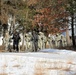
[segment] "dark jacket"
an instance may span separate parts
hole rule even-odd
[[[13,44],[18,44],[20,39],[19,33],[15,32],[17,33],[14,33],[12,38],[13,40]]]

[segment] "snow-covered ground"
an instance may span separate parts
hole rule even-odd
[[[45,49],[38,52],[34,52],[22,53],[0,53],[0,75],[76,75],[76,52],[67,50],[50,49],[49,49]]]

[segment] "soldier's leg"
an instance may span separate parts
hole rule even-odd
[[[26,50],[28,49],[28,45],[26,41],[26,46],[25,44]]]
[[[37,52],[38,48],[38,42],[35,41],[34,44],[34,51]]]
[[[57,47],[61,46],[60,45],[60,41],[58,39],[58,46]]]
[[[57,40],[55,40],[55,47],[57,47]]]
[[[9,43],[7,40],[6,47],[7,52],[9,48],[8,49]]]
[[[34,41],[32,44],[32,49],[35,53],[35,50]]]
[[[19,52],[18,44],[16,44],[16,51]]]
[[[53,48],[53,44],[51,39],[50,44],[50,48]]]
[[[15,50],[15,43],[13,43],[13,50]]]
[[[40,51],[41,48],[41,43],[40,39],[38,43],[39,49]]]
[[[7,42],[5,45],[5,49],[7,52]]]
[[[20,51],[20,44],[19,42],[18,49],[19,47],[19,53]]]

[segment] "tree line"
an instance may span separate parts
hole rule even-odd
[[[0,14],[0,30],[1,32],[3,28],[3,33],[5,36],[5,33],[8,28],[8,20],[10,15],[12,16],[12,20],[11,24],[13,28],[13,32],[16,29],[20,30],[23,34],[24,36],[24,33],[35,29],[37,31],[41,31],[45,33],[46,35],[50,33],[53,34],[60,33],[61,31],[61,29],[65,29],[67,32],[68,28],[69,19],[68,17],[72,18],[71,19],[72,36],[72,41],[74,49],[76,46],[74,34],[74,21],[76,18],[76,0],[67,0],[69,1],[65,0],[1,0],[0,3],[0,11],[1,9]],[[16,23],[20,23],[19,24],[16,28],[15,25]],[[69,45],[69,40],[67,40],[68,42]],[[68,35],[67,38],[69,38]],[[23,29],[20,29],[21,28]]]

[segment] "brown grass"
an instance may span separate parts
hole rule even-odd
[[[20,65],[15,65],[12,67],[20,67]]]
[[[4,46],[0,46],[0,52],[4,52],[5,50],[4,51]]]
[[[6,73],[0,73],[0,75],[9,75]]]

